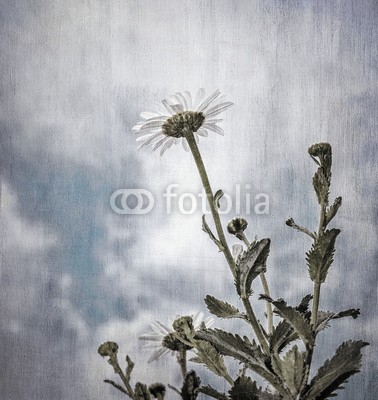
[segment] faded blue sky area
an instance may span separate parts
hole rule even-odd
[[[199,143],[214,189],[221,188],[235,200],[237,184],[242,189],[241,214],[246,208],[245,196],[252,198],[248,235],[273,239],[267,273],[273,297],[283,297],[293,304],[312,290],[304,259],[311,240],[284,225],[289,216],[312,230],[316,229],[318,210],[310,179],[316,167],[306,152],[310,144],[327,140],[333,145],[334,159],[332,197],[343,196],[343,204],[333,226],[342,228],[335,260],[322,294],[321,309],[340,311],[351,307],[362,308],[359,320],[338,320],[321,335],[314,363],[319,367],[342,341],[357,337],[372,343],[364,352],[362,373],[351,378],[339,397],[346,400],[372,400],[377,398],[377,237],[376,233],[377,149],[377,3],[373,0],[326,1],[232,0],[209,1],[91,0],[31,1],[1,0],[0,17],[1,254],[0,285],[0,398],[6,400],[32,400],[117,399],[122,397],[102,379],[113,378],[111,367],[96,353],[99,343],[114,339],[136,362],[134,379],[152,383],[159,380],[179,385],[179,373],[169,355],[147,365],[148,353],[143,352],[137,336],[149,330],[149,322],[201,310],[207,315],[203,300],[207,293],[238,304],[231,277],[224,260],[201,229],[201,208],[186,216],[178,211],[178,197],[184,193],[200,194],[200,181],[190,154],[175,145],[161,157],[148,149],[138,150],[131,129],[138,121],[140,111],[150,111],[150,104],[178,91],[204,89],[209,92],[219,89],[236,105],[222,115],[226,136],[210,135]],[[109,199],[115,189],[142,188],[152,192],[156,205],[148,215],[120,215],[111,210]],[[269,195],[269,214],[260,215],[253,212],[259,192]],[[170,184],[177,184],[172,213],[167,215],[164,193]],[[239,326],[217,320],[216,326],[236,331]],[[256,310],[262,317],[263,305],[257,299],[260,288],[256,286]],[[234,216],[235,209],[221,217],[225,223]],[[212,377],[201,368],[204,384]]]

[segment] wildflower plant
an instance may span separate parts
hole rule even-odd
[[[178,93],[162,102],[163,107],[152,113],[141,113],[143,120],[133,128],[142,147],[149,145],[155,150],[161,147],[161,153],[180,141],[192,154],[207,196],[215,229],[211,228],[203,215],[202,228],[225,258],[235,286],[237,297],[243,309],[210,295],[206,296],[205,301],[208,311],[220,319],[239,318],[251,328],[251,336],[244,336],[211,327],[212,321],[201,321],[202,315],[178,317],[169,328],[159,322],[151,326],[154,331],[139,338],[150,343],[153,351],[149,361],[153,361],[170,351],[175,354],[181,370],[183,382],[180,390],[169,385],[172,394],[186,400],[194,400],[201,394],[220,400],[321,400],[336,396],[348,378],[359,371],[361,366],[361,349],[369,343],[350,340],[341,344],[331,358],[325,361],[315,374],[312,370],[312,362],[318,334],[334,320],[346,317],[358,318],[359,308],[332,312],[319,310],[321,289],[333,261],[336,241],[341,230],[328,227],[341,206],[341,196],[330,203],[332,153],[331,144],[319,143],[310,146],[308,153],[317,166],[312,182],[320,208],[319,224],[316,231],[300,226],[291,218],[286,221],[286,225],[310,237],[313,243],[306,255],[308,273],[313,285],[313,293],[304,297],[298,305],[289,305],[282,298],[274,299],[271,295],[265,274],[270,250],[270,238],[250,241],[246,234],[248,223],[243,217],[236,217],[227,224],[227,232],[240,240],[240,244],[235,245],[230,249],[219,214],[222,191],[213,192],[198,145],[199,136],[207,136],[208,131],[224,134],[218,124],[221,120],[213,118],[233,105],[221,96],[219,90],[206,98],[201,88],[193,102],[190,93]],[[139,382],[131,385],[131,373],[135,364],[126,356],[126,371],[118,363],[118,344],[107,341],[98,348],[100,356],[106,357],[120,379],[120,383],[110,380],[105,381],[130,398],[136,400],[164,399],[168,390],[163,383],[146,384]],[[214,374],[224,379],[229,387],[226,394],[206,383],[202,383],[195,369],[195,364],[203,364]],[[266,303],[266,327],[256,315],[255,305],[258,300]],[[242,368],[236,377],[229,372],[225,358],[231,358],[239,362]],[[256,279],[260,279],[264,293],[257,298],[252,288]],[[267,389],[260,388],[253,378],[257,375],[267,383]],[[273,314],[279,318],[279,322],[274,325]],[[195,355],[188,360],[187,356],[190,352]],[[191,369],[186,368],[189,361]]]

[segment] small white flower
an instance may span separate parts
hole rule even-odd
[[[144,119],[132,128],[136,135],[136,141],[141,143],[139,148],[150,145],[153,151],[161,147],[161,155],[175,143],[181,141],[185,150],[189,150],[183,131],[184,128],[189,129],[193,133],[196,140],[201,136],[205,137],[208,136],[208,131],[224,135],[224,131],[216,124],[222,120],[213,118],[233,105],[233,103],[226,101],[224,96],[220,96],[220,90],[215,91],[212,95],[205,97],[205,91],[201,88],[197,93],[194,100],[189,92],[181,93],[175,93],[171,98],[162,100],[161,104],[157,103],[155,112],[143,112],[139,115]]]
[[[139,339],[148,342],[142,347],[145,349],[153,352],[151,356],[149,357],[148,362],[151,362],[166,354],[170,352],[173,354],[175,350],[173,341],[176,340],[178,343],[178,339],[173,339],[175,331],[158,321],[151,324],[152,332],[140,335]],[[194,330],[199,330],[204,322],[206,329],[212,326],[214,322],[213,318],[209,317],[203,320],[203,312],[199,312],[191,316],[193,319],[193,324]],[[169,322],[169,326],[171,326],[174,320],[170,319]],[[174,318],[177,319],[178,317]]]

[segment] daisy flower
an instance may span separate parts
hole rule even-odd
[[[151,324],[152,332],[140,335],[139,339],[148,342],[142,347],[153,352],[147,362],[151,362],[166,354],[170,353],[174,354],[174,352],[180,350],[180,346],[185,346],[185,350],[190,350],[189,346],[183,345],[175,336],[175,331],[158,321]],[[202,311],[191,316],[193,320],[193,326],[194,330],[202,329],[203,323],[207,329],[212,326],[214,321],[212,317],[209,317],[204,320]],[[172,326],[173,320],[169,319],[169,325]]]
[[[233,103],[225,100],[224,96],[220,96],[220,91],[218,90],[206,98],[205,91],[201,87],[193,101],[190,92],[180,93],[176,93],[169,98],[162,100],[161,104],[157,103],[155,112],[142,112],[140,115],[143,120],[133,127],[137,140],[140,144],[139,148],[147,146],[151,146],[153,151],[161,148],[160,153],[161,155],[174,144],[180,141],[187,152],[189,149],[187,142],[184,136],[184,129],[188,129],[193,133],[196,140],[201,136],[206,137],[209,131],[224,135],[224,131],[216,124],[222,120],[213,118],[233,105]]]

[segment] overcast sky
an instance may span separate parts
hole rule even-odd
[[[336,321],[321,337],[315,365],[320,365],[344,339],[361,338],[373,344],[364,350],[363,372],[352,378],[339,398],[350,400],[377,399],[374,336],[378,326],[376,313],[377,279],[376,193],[377,185],[377,5],[375,1],[279,0],[158,1],[144,0],[88,0],[34,1],[2,0],[0,13],[1,79],[0,101],[1,167],[1,205],[0,336],[1,340],[0,389],[2,400],[79,399],[116,399],[121,397],[101,380],[113,377],[111,367],[97,355],[97,346],[105,340],[118,340],[122,352],[136,360],[135,379],[178,384],[178,374],[169,356],[147,366],[148,354],[142,352],[137,336],[149,330],[149,322],[206,309],[202,300],[207,293],[239,304],[227,266],[209,238],[201,231],[201,208],[186,216],[178,211],[178,197],[184,193],[200,194],[201,186],[191,155],[175,145],[162,156],[147,149],[138,151],[131,129],[138,121],[140,111],[149,111],[152,103],[181,90],[195,91],[202,86],[209,92],[219,89],[236,105],[222,115],[226,136],[210,135],[199,142],[214,190],[222,188],[235,200],[237,184],[242,194],[241,215],[246,211],[245,197],[251,198],[248,235],[272,238],[268,272],[273,298],[283,297],[293,304],[312,290],[304,259],[311,241],[283,224],[290,217],[315,231],[319,212],[310,181],[316,166],[306,153],[310,144],[325,140],[333,145],[334,162],[331,198],[341,195],[344,203],[332,226],[341,228],[335,261],[322,293],[321,308],[338,311],[353,307],[362,308],[359,320]],[[151,191],[156,205],[148,215],[120,215],[112,211],[108,200],[116,189],[141,188]],[[269,196],[269,214],[255,214],[255,196],[261,192]],[[165,192],[170,184],[177,184],[172,213],[167,216]],[[218,320],[217,327],[237,328]],[[222,221],[233,218],[234,208]],[[264,306],[256,300],[259,313]],[[203,371],[204,382],[210,376]]]

